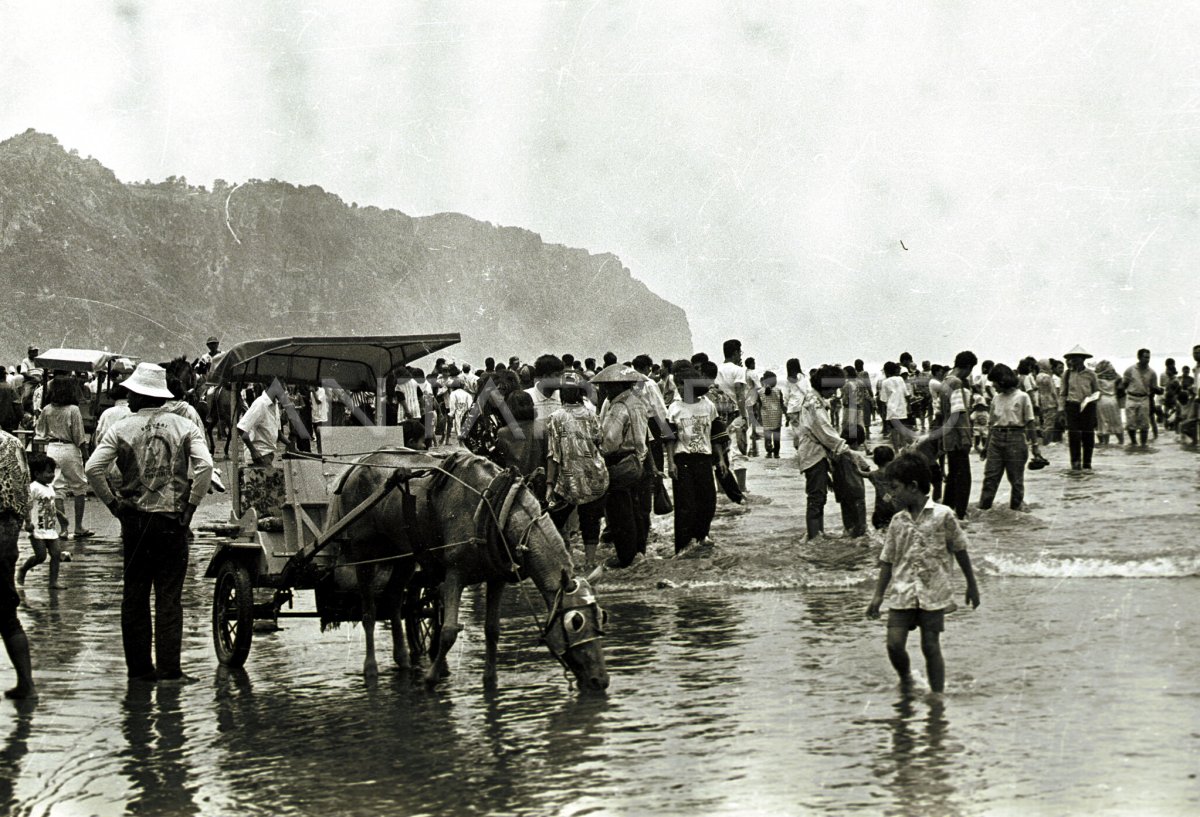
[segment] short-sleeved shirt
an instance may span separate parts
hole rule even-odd
[[[970,391],[957,375],[950,374],[943,380],[940,397],[941,411],[943,418],[942,450],[946,452],[971,449],[972,443],[972,425],[970,417]],[[951,417],[956,413],[957,417],[952,422]]]
[[[1146,400],[1158,387],[1158,377],[1156,372],[1148,367],[1144,369],[1135,364],[1125,371],[1123,378],[1125,384],[1127,401],[1130,398]]]
[[[61,406],[53,405],[47,405],[39,416],[35,427],[37,436],[46,439],[78,445],[84,444],[86,440],[81,412],[78,406],[74,405]]]
[[[553,413],[546,424],[547,456],[558,465],[555,484],[549,487],[574,505],[593,501],[604,495],[608,487],[608,473],[597,446],[600,430],[598,418],[588,405],[568,404]]]
[[[989,412],[987,422],[993,427],[1024,427],[1035,419],[1033,407],[1029,395],[1019,389],[1015,389],[1010,393],[998,392],[992,402]]]
[[[53,487],[34,481],[29,484],[30,503],[29,512],[29,521],[32,528],[32,536],[42,540],[59,538],[58,522],[55,502],[56,493]]]
[[[879,561],[892,565],[892,576],[884,599],[890,609],[919,609],[950,612],[957,609],[950,582],[955,553],[967,549],[968,541],[952,509],[929,499],[915,521],[907,509],[898,510],[889,525]]]
[[[746,386],[747,381],[745,367],[729,361],[725,361],[719,365],[715,384],[723,395],[722,404],[717,407],[719,413],[726,414],[736,413],[740,411],[736,398],[736,389],[738,385]]]
[[[543,394],[540,388],[536,385],[525,390],[532,399],[535,411],[535,420],[548,420],[553,413],[563,406],[557,391],[552,391],[549,396]]]
[[[681,400],[673,401],[668,411],[668,421],[674,426],[676,435],[675,454],[693,454],[712,455],[711,441],[712,427],[718,416],[717,410],[713,403],[705,397],[701,397],[691,404]]]
[[[900,376],[896,375],[886,378],[880,385],[879,393],[881,400],[887,405],[887,416],[888,420],[897,419],[906,419],[908,415],[908,383]]]
[[[1067,370],[1062,381],[1060,396],[1064,402],[1076,402],[1080,403],[1093,393],[1099,390],[1098,378],[1095,372],[1086,368],[1081,371]]]
[[[278,454],[278,440],[280,429],[280,416],[279,407],[272,399],[268,393],[264,392],[255,399],[237,425],[238,430],[247,433],[253,446],[261,457]]]

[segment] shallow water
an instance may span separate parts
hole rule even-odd
[[[1163,440],[1151,454],[1103,450],[1090,477],[1065,472],[1061,447],[1049,450],[1054,466],[1028,476],[1029,513],[974,512],[968,526],[984,605],[949,615],[943,641],[948,670],[945,699],[899,691],[883,650],[883,624],[865,619],[878,544],[870,540],[803,543],[803,479],[790,460],[751,462],[749,507],[721,506],[711,558],[668,561],[652,558],[624,573],[607,575],[597,588],[612,617],[606,646],[612,685],[606,696],[576,693],[536,639],[524,594],[509,593],[496,692],[482,688],[482,604],[468,593],[465,629],[451,656],[453,677],[432,693],[408,673],[385,671],[374,685],[361,679],[361,631],[349,626],[321,634],[315,621],[289,620],[279,633],[257,633],[245,673],[218,673],[210,641],[211,582],[201,576],[216,540],[198,537],[186,593],[185,668],[201,680],[182,689],[130,690],[124,680],[118,621],[120,560],[111,525],[89,506],[89,519],[107,535],[80,547],[63,571],[66,588],[50,594],[42,566],[30,574],[22,616],[32,638],[42,698],[35,707],[0,705],[0,807],[15,814],[847,814],[1195,814],[1200,807],[1196,754],[1200,747],[1200,647],[1190,633],[1200,589],[1194,533],[1200,458]],[[669,551],[669,523],[658,519],[652,557]],[[213,521],[227,512],[215,503],[200,514]],[[381,633],[381,661],[387,664],[389,637]],[[831,499],[827,528],[840,528]],[[977,496],[983,463],[974,463]]]

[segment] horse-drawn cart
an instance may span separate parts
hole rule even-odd
[[[280,416],[300,437],[309,434],[286,396],[286,386],[325,388],[353,409],[352,395],[373,394],[379,423],[320,428],[320,455],[288,454],[266,470],[241,463],[242,441],[232,433],[231,469],[234,536],[215,551],[204,574],[215,581],[212,615],[213,641],[220,664],[240,667],[248,657],[255,621],[294,617],[320,617],[323,623],[358,620],[361,613],[355,593],[339,592],[332,578],[337,571],[355,569],[338,558],[345,532],[407,480],[438,464],[437,458],[405,446],[403,427],[383,425],[386,383],[405,364],[459,342],[458,333],[430,335],[359,337],[305,337],[259,340],[237,344],[215,361],[207,380],[239,392],[247,384],[256,383],[280,395]],[[433,580],[423,582],[417,576],[398,597],[401,609],[381,612],[403,621],[409,656],[427,653],[436,643],[442,608]],[[392,468],[380,487],[352,508],[339,507],[340,483],[355,458],[375,451],[387,451],[404,465]],[[295,590],[314,590],[317,610],[309,612],[292,610]]]

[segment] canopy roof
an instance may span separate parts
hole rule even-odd
[[[96,372],[104,370],[109,360],[114,356],[110,353],[98,350],[55,348],[40,354],[32,361],[38,366],[45,370],[79,371]]]
[[[332,380],[347,391],[376,390],[377,379],[385,378],[405,364],[457,343],[461,340],[459,333],[422,335],[298,337],[254,340],[240,343],[215,357],[207,376],[209,383],[253,382],[268,383],[277,378],[284,383],[316,386]]]

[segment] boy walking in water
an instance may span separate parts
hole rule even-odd
[[[977,609],[980,597],[967,550],[967,539],[951,508],[929,500],[930,480],[928,464],[921,456],[906,452],[887,466],[889,492],[897,511],[889,526],[880,559],[880,570],[875,593],[866,611],[869,618],[878,618],[885,596],[889,607],[886,645],[889,658],[906,688],[911,684],[910,662],[906,649],[909,630],[920,628],[922,652],[925,658],[927,675],[932,692],[941,693],[944,689],[945,669],[940,647],[940,634],[944,627],[944,614],[956,609],[950,584],[951,553],[961,569],[967,582],[966,601]]]

